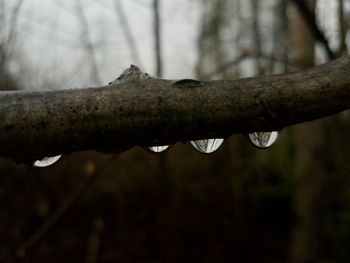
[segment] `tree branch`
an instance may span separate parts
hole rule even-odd
[[[141,72],[134,66],[124,72],[117,80],[104,87],[53,91],[32,92],[24,91],[0,92],[0,155],[11,157],[18,161],[30,161],[44,157],[92,149],[109,153],[120,152],[137,145],[145,146],[166,145],[181,141],[205,138],[225,137],[235,133],[244,133],[258,131],[280,130],[287,126],[337,113],[350,107],[350,56],[346,56],[326,64],[298,73],[232,80],[210,81],[181,80],[177,82],[154,78]]]

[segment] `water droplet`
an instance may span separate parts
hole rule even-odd
[[[279,133],[278,131],[274,131],[270,132],[258,132],[250,133],[249,136],[250,140],[254,146],[258,147],[259,148],[268,148],[272,146],[276,141],[278,137]]]
[[[41,167],[39,168],[47,167],[55,163],[60,159],[62,155],[56,155],[58,156],[49,157],[45,157],[41,160],[38,160],[33,163],[33,166],[36,167]]]
[[[190,141],[190,144],[198,151],[202,153],[211,153],[215,151],[223,144],[224,140],[225,139],[220,138],[216,138],[214,139],[207,139],[192,141]]]
[[[156,153],[160,153],[163,152],[169,148],[169,145],[166,145],[162,146],[157,146],[149,147],[148,149],[152,152]]]

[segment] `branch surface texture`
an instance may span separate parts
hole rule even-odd
[[[175,81],[154,78],[140,71],[134,65],[124,71],[120,77],[108,85],[101,87],[53,91],[22,91],[0,92],[0,155],[11,157],[18,161],[28,162],[45,157],[91,149],[108,153],[117,153],[138,145],[143,146],[166,145],[181,141],[210,138],[225,137],[235,133],[280,130],[287,126],[331,115],[350,108],[350,56],[346,56],[326,64],[302,72],[234,80],[200,81],[186,79]]]

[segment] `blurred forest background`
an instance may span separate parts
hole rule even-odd
[[[275,145],[267,150],[259,150],[251,146],[245,135],[232,135],[216,153],[208,155],[198,153],[188,144],[178,143],[162,154],[156,155],[138,147],[116,156],[93,152],[78,152],[62,158],[56,165],[41,169],[14,162],[6,158],[0,158],[0,262],[288,262],[350,262],[350,118],[347,111],[332,117],[286,128]],[[112,0],[108,1],[78,0],[72,1],[0,0],[0,90],[32,89],[56,89],[102,85],[116,78],[132,62],[150,74],[168,78],[228,79],[288,72],[301,70],[348,53],[349,44],[350,0],[265,0],[178,0]]]

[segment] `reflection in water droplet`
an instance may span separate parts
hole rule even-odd
[[[62,155],[56,155],[58,156],[50,157],[45,157],[41,160],[38,160],[33,163],[33,166],[36,167],[41,167],[39,168],[47,167],[55,163],[60,159]]]
[[[162,146],[157,146],[149,147],[149,149],[150,151],[155,153],[159,153],[163,152],[169,148],[169,145],[166,145]]]
[[[217,139],[207,139],[192,141],[190,141],[190,144],[198,151],[202,153],[211,153],[215,151],[223,144],[224,140],[225,139],[219,138],[215,138]]]
[[[278,137],[279,133],[278,131],[274,131],[270,132],[258,132],[250,133],[249,136],[250,140],[254,146],[258,147],[259,148],[268,148],[272,146],[276,141]]]

